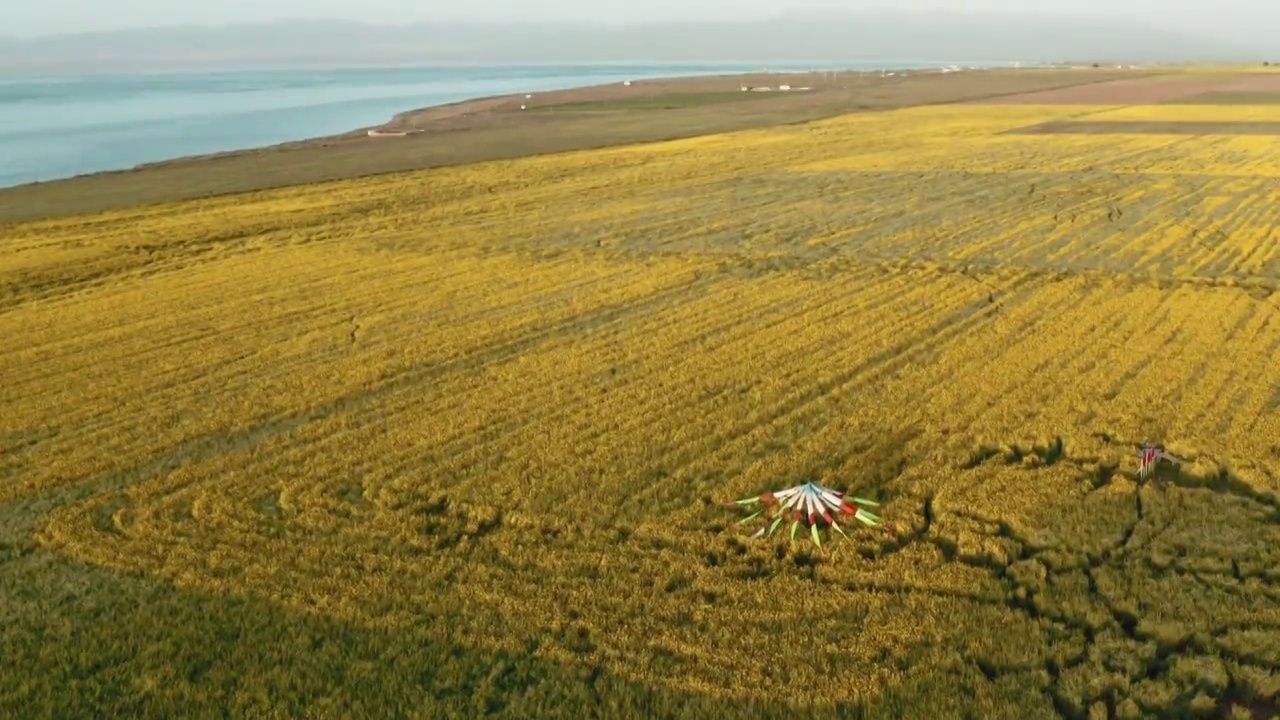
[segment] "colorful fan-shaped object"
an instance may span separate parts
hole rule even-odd
[[[1144,445],[1139,452],[1139,465],[1138,476],[1140,480],[1145,479],[1154,472],[1160,460],[1165,460],[1177,465],[1182,465],[1181,460],[1165,452],[1163,448],[1157,445]]]
[[[826,525],[848,537],[836,518],[851,517],[869,526],[878,526],[881,519],[861,506],[879,507],[877,502],[857,497],[847,496],[840,492],[809,481],[800,485],[775,492],[767,492],[759,496],[735,501],[740,505],[751,505],[762,504],[764,507],[739,522],[745,523],[762,516],[766,520],[771,521],[767,529],[761,529],[756,535],[772,535],[785,520],[791,519],[790,537],[794,540],[802,524],[808,527],[814,543],[821,547],[819,525]]]

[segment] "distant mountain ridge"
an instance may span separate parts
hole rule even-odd
[[[955,62],[1101,60],[1131,61],[1254,60],[1264,55],[1258,49],[1206,38],[1192,37],[1135,22],[1011,15],[901,14],[879,13],[783,16],[770,21],[680,22],[626,26],[579,24],[422,24],[394,26],[325,20],[306,20],[218,26],[189,26],[102,32],[34,38],[0,37],[0,71],[33,71],[186,69],[210,66],[281,64],[460,63],[747,62],[878,60],[888,62],[931,60]]]

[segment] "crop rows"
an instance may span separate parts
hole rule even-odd
[[[21,648],[58,604],[33,597],[33,588],[74,587],[67,575],[105,571],[125,597],[157,582],[195,598],[228,598],[378,636],[390,668],[450,647],[471,658],[518,655],[688,697],[908,712],[991,717],[1127,717],[1183,709],[1275,708],[1280,654],[1280,378],[1280,246],[1263,176],[1228,172],[1226,139],[1123,139],[1110,144],[1074,137],[997,134],[1080,108],[963,106],[852,117],[800,127],[348,182],[12,227],[0,249],[0,562],[17,582],[0,581],[0,640]],[[862,528],[822,551],[785,541],[752,541],[726,501],[809,478],[882,500],[886,531]],[[236,704],[255,692],[325,716],[353,704],[343,683],[324,701],[287,678],[304,660],[285,656],[280,676],[239,675]],[[402,699],[426,717],[459,686],[483,688],[457,702],[519,704],[479,659],[463,678],[437,678]],[[156,682],[170,656],[131,652],[124,666],[149,698],[215,698],[205,673]],[[52,702],[56,672],[0,676],[0,704]],[[1161,441],[1186,463],[1144,484],[1136,478],[1136,447]],[[198,619],[210,638],[227,628]],[[1200,172],[1142,171],[1158,164]]]

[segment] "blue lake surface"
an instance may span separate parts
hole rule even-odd
[[[398,112],[484,96],[543,91],[636,79],[759,71],[761,64],[718,64],[391,67],[377,68],[245,70],[214,72],[117,74],[0,78],[0,187],[43,181],[198,154],[243,149],[344,132],[383,123]],[[768,64],[768,70],[872,69],[889,66],[885,63],[861,62],[836,65]],[[921,61],[894,66],[937,67],[948,63]]]

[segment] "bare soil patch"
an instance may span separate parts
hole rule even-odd
[[[1229,91],[1214,91],[1172,101],[1170,104],[1213,105],[1267,105],[1280,104],[1280,92],[1267,92],[1236,90]]]
[[[531,122],[544,122],[535,116],[550,111],[557,112],[562,120],[569,114],[592,111],[594,105],[619,102],[624,103],[663,98],[680,98],[711,93],[719,94],[740,93],[741,86],[773,88],[772,92],[742,93],[744,102],[771,99],[785,99],[789,107],[805,106],[815,95],[829,102],[831,91],[860,90],[892,84],[877,73],[842,72],[838,73],[767,73],[644,80],[633,81],[630,85],[615,83],[535,93],[484,98],[439,106],[412,110],[396,115],[391,121],[377,128],[383,130],[413,129],[428,132],[437,132],[498,126],[511,127]],[[809,88],[805,90],[777,91],[779,85]],[[362,129],[336,137],[358,137],[366,132]],[[521,112],[522,105],[532,112]],[[302,142],[308,144],[318,141],[313,139]]]
[[[1280,135],[1280,122],[1271,121],[1227,122],[1203,121],[1054,121],[1011,131],[1007,134],[1163,134],[1186,135]]]
[[[1155,104],[1172,102],[1217,90],[1238,89],[1228,85],[1234,76],[1222,77],[1206,76],[1153,76],[1118,79],[1084,85],[1041,90],[973,102],[988,104],[1096,105],[1133,104]]]
[[[1251,73],[1234,76],[1222,87],[1223,92],[1280,93],[1280,73]]]

